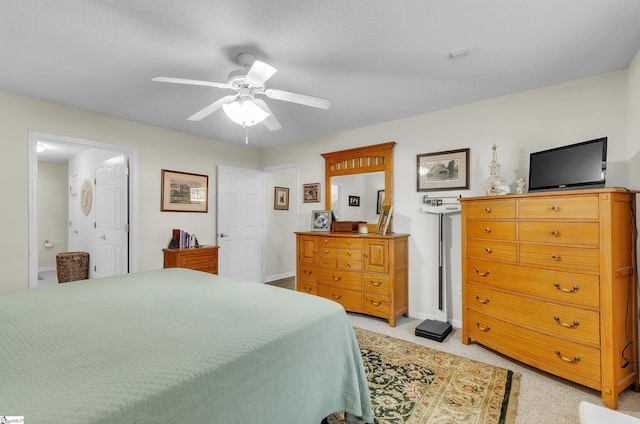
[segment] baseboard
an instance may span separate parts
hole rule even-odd
[[[265,277],[265,282],[268,283],[282,279],[287,278],[294,277],[295,275],[295,271],[291,271],[293,272],[290,272],[279,274],[269,276]]]

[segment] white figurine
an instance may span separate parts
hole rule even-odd
[[[487,182],[486,191],[487,189],[487,195],[495,195],[499,194],[500,189],[499,188],[501,184],[502,180],[498,174],[498,166],[497,157],[496,146],[495,143],[492,147],[493,151],[493,158],[489,165],[490,172],[490,176]],[[506,194],[505,192],[501,194]]]
[[[516,180],[516,193],[521,194],[525,193],[526,191],[526,183],[524,179],[525,178],[518,178],[520,179]]]

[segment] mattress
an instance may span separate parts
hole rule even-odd
[[[286,289],[253,283],[232,281],[210,274],[179,268],[172,268],[24,290],[0,293],[0,416],[25,416],[25,422],[31,424],[62,422],[68,424],[111,423],[318,423],[333,412],[344,411],[367,422],[373,422],[368,386],[358,346],[352,328],[343,308],[335,302]]]

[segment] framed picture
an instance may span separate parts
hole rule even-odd
[[[204,213],[208,212],[208,175],[203,175],[162,169],[161,188],[161,211],[178,212],[199,212]]]
[[[376,213],[378,216],[381,212],[383,203],[384,203],[385,197],[385,190],[378,190],[377,193],[377,198]]]
[[[274,200],[274,210],[289,210],[289,188],[279,187],[275,187]]]
[[[417,155],[417,191],[430,191],[460,189],[469,189],[469,156],[470,148],[465,149],[455,150],[424,154]]]
[[[349,206],[359,207],[360,205],[360,197],[358,196],[350,196],[352,195],[348,196],[348,202]]]
[[[383,207],[380,215],[375,233],[379,235],[385,235],[389,227],[390,222],[392,213],[392,206],[388,205]]]
[[[333,215],[331,210],[313,210],[311,218],[311,231],[330,232],[331,228],[332,219]]]
[[[303,184],[303,203],[320,202],[320,183],[311,183],[309,184]]]

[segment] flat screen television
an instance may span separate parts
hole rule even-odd
[[[601,188],[605,186],[607,145],[607,137],[592,140],[547,150],[536,152],[530,154],[529,178],[529,192],[565,190],[591,188]]]

